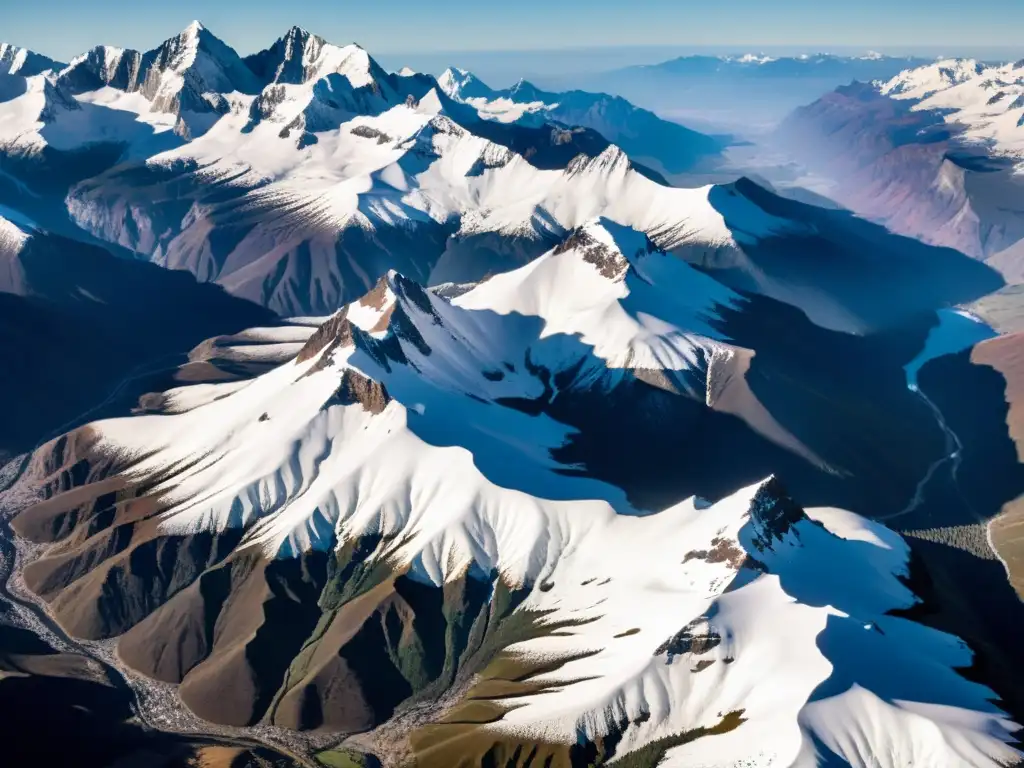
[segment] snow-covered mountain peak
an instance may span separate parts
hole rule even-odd
[[[486,743],[536,741],[557,745],[612,741],[621,757],[677,734],[716,728],[714,736],[675,743],[666,756],[670,765],[813,765],[824,749],[855,766],[868,754],[883,768],[911,765],[1000,765],[1018,757],[1010,744],[1013,725],[990,700],[991,691],[958,676],[956,668],[970,665],[971,653],[953,638],[895,615],[918,601],[906,585],[908,548],[898,536],[877,524],[838,509],[801,510],[772,477],[699,506],[692,497],[643,516],[617,509],[614,487],[566,472],[550,451],[569,437],[566,427],[529,407],[548,398],[572,397],[574,387],[593,386],[593,376],[551,375],[547,360],[517,348],[531,318],[455,307],[391,272],[361,306],[385,305],[388,291],[396,292],[390,331],[373,341],[382,349],[393,339],[400,308],[430,347],[402,366],[382,366],[344,310],[321,328],[352,333],[355,343],[322,350],[247,381],[179,388],[168,395],[174,414],[103,421],[92,426],[97,451],[131,458],[124,480],[154,495],[156,540],[217,534],[247,553],[286,571],[318,552],[345,559],[352,550],[385,588],[395,579],[448,596],[469,584],[516,594],[512,609],[532,630],[524,635],[494,635],[503,665],[517,674],[495,679],[485,668],[467,701],[488,711]],[[252,635],[251,623],[237,628],[222,620],[215,638],[214,661]],[[431,753],[425,765],[446,765],[473,752],[462,721],[447,754]],[[323,680],[341,679],[332,665],[315,668]],[[153,600],[146,613],[179,615]],[[878,670],[895,666],[902,672],[880,682]],[[285,621],[266,611],[268,632]],[[499,362],[509,352],[518,352],[514,366]],[[322,594],[349,594],[311,590],[310,605]],[[194,682],[185,671],[184,696]],[[216,674],[216,662],[198,673]]]
[[[543,93],[538,87],[526,80],[521,78],[516,83],[508,92],[510,97],[515,101],[520,102],[530,102],[543,101]]]
[[[1024,77],[1016,64],[986,65],[973,59],[947,59],[904,71],[892,79],[874,84],[878,92],[894,99],[911,102],[913,111],[935,111],[948,124],[960,141],[981,146],[990,155],[1008,157],[1018,164],[1024,159]]]
[[[880,84],[880,92],[898,98],[920,99],[975,78],[985,70],[985,66],[976,59],[943,59],[927,66],[905,70],[890,80]]]
[[[570,163],[567,168],[567,173],[571,175],[587,175],[591,174],[603,176],[623,175],[630,171],[632,166],[627,154],[617,145],[611,144],[599,154],[591,157],[584,154],[577,155]],[[555,136],[555,142],[568,139],[568,131],[564,137]]]
[[[37,75],[50,71],[55,72],[61,69],[64,65],[47,57],[24,48],[7,43],[0,42],[0,74],[14,74],[26,77]]]
[[[82,110],[79,103],[57,83],[44,74],[24,78],[17,76],[0,76],[0,101],[9,108],[0,115],[0,141],[9,140],[19,145],[27,146],[40,143],[37,132],[45,126],[55,123],[61,116]]]
[[[754,534],[754,544],[760,551],[773,548],[776,541],[783,541],[795,525],[808,519],[806,513],[792,501],[781,482],[773,475],[761,484],[751,499],[749,511]]]
[[[355,44],[340,46],[330,43],[321,37],[295,26],[269,48],[246,58],[246,63],[265,84],[301,84],[311,82],[337,73],[347,78],[354,88],[370,87],[379,90],[381,81],[386,74],[364,49]]]
[[[29,239],[32,229],[31,222],[0,204],[0,256],[18,252]]]
[[[456,100],[462,100],[482,98],[489,99],[493,97],[494,91],[472,73],[464,69],[449,66],[437,79],[438,84],[443,93]]]
[[[223,95],[238,92],[249,94],[259,93],[259,85],[252,72],[235,51],[197,22],[193,22],[177,36],[171,38],[142,57],[141,67],[144,74],[141,89],[143,94],[153,105],[153,110],[172,113],[180,116],[184,113],[219,113],[225,110]]]

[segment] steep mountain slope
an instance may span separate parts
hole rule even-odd
[[[14,74],[26,77],[41,74],[47,71],[57,72],[63,65],[47,57],[24,48],[5,43],[0,43],[0,74]]]
[[[388,268],[398,267],[426,282],[468,282],[527,263],[588,219],[601,215],[648,233],[658,245],[707,268],[731,272],[744,286],[796,303],[828,327],[872,327],[879,318],[865,316],[866,309],[903,312],[975,298],[999,287],[995,277],[950,254],[929,251],[834,216],[826,223],[816,209],[789,206],[752,184],[689,190],[666,187],[636,171],[622,151],[610,146],[591,158],[570,147],[565,160],[548,169],[537,166],[539,153],[528,147],[521,153],[481,136],[492,122],[476,120],[443,101],[433,89],[409,106],[404,101],[378,114],[353,116],[337,130],[317,132],[308,144],[309,119],[320,116],[318,84],[301,92],[309,99],[279,99],[256,120],[239,115],[224,119],[204,137],[149,161],[144,168],[124,167],[78,185],[67,200],[74,219],[98,237],[150,255],[166,267],[183,268],[285,314],[322,313],[364,291]],[[813,283],[830,262],[807,260],[797,255],[813,247],[846,251],[845,259],[862,259],[865,239],[880,256],[883,272],[856,268],[857,280],[813,293],[792,290],[793,279]],[[911,275],[918,256],[937,266],[934,298],[898,278]],[[903,293],[908,302],[880,304],[872,298],[879,282]]]
[[[385,88],[389,79],[387,73],[376,64],[363,49],[356,45],[337,46],[299,27],[293,27],[269,48],[245,58],[246,63],[263,85],[278,84],[303,84],[336,74],[344,76],[356,88],[369,86],[378,91]]]
[[[108,87],[127,92],[135,92],[140,86],[140,76],[145,77],[142,65],[143,54],[133,50],[100,45],[76,57],[65,67],[58,72],[57,82],[71,93],[84,93]]]
[[[887,81],[841,89],[794,113],[781,128],[776,139],[820,171],[841,182],[834,189],[837,200],[859,214],[883,222],[894,230],[937,244],[951,246],[991,264],[1013,282],[1023,278],[1019,244],[1024,236],[1024,217],[1019,204],[1023,193],[1017,171],[1024,153],[1024,80],[1017,65],[988,66],[972,60],[949,60],[906,71]]]
[[[1017,462],[1024,463],[1024,367],[1024,337],[1019,333],[984,342],[971,351],[971,363],[987,366],[997,371],[1005,382],[1003,395],[1006,406],[1006,424],[1009,437],[1016,448]],[[1014,587],[1020,595],[1024,593],[1024,542],[1021,535],[1024,518],[1024,494],[1008,500],[991,527],[993,543],[1007,565]],[[1008,450],[1007,463],[1012,464],[1012,454]],[[1018,482],[1024,481],[1018,470]]]
[[[592,129],[540,121],[527,125],[504,125],[482,119],[474,109],[447,98],[428,75],[388,75],[358,46],[338,47],[295,27],[269,49],[242,61],[197,22],[150,53],[100,47],[78,57],[55,77],[5,79],[0,104],[0,166],[16,185],[9,201],[29,190],[36,217],[57,220],[69,187],[88,180],[69,195],[66,210],[89,234],[147,256],[164,265],[189,268],[203,280],[217,279],[242,296],[253,297],[280,311],[326,312],[367,290],[386,269],[394,266],[426,279],[471,200],[403,201],[411,190],[391,187],[391,182],[414,184],[431,163],[423,154],[401,161],[408,151],[437,153],[422,133],[433,116],[479,136],[479,172],[518,153],[538,170],[564,169],[577,155],[596,156],[610,147],[608,140]],[[521,245],[499,234],[486,247],[505,252],[514,267],[548,247],[527,224]],[[413,243],[428,247],[416,255]]]
[[[267,310],[229,296],[215,286],[198,284],[190,275],[169,272],[148,264],[118,258],[106,251],[35,229],[26,218],[0,206],[0,348],[10,372],[0,383],[0,395],[5,403],[19,403],[19,407],[6,409],[0,430],[0,458],[28,450],[87,409],[108,398],[107,406],[130,404],[146,387],[165,386],[170,380],[157,374],[173,371],[193,346],[214,332],[229,332],[274,319]]]
[[[20,534],[53,546],[23,574],[65,628],[84,637],[119,637],[120,659],[148,675],[178,684],[184,702],[209,720],[351,733],[373,729],[354,742],[396,764],[411,758],[420,766],[603,762],[634,754],[678,764],[922,764],[1000,765],[1018,756],[1007,744],[1013,726],[991,701],[992,692],[957,675],[971,653],[954,638],[892,614],[917,602],[907,585],[908,550],[898,535],[837,508],[802,511],[774,478],[714,495],[714,504],[683,494],[653,513],[585,462],[568,460],[562,449],[615,415],[623,391],[636,406],[638,386],[711,413],[717,397],[742,383],[715,380],[714,367],[742,353],[730,331],[743,329],[737,314],[766,319],[786,306],[758,297],[746,298],[652,246],[644,235],[604,220],[589,222],[533,263],[473,287],[448,287],[448,300],[395,273],[314,330],[293,359],[253,379],[173,389],[155,407],[163,413],[98,422],[42,447],[10,496],[26,508],[14,523]],[[743,442],[757,439],[807,472],[829,476],[820,455],[748,406],[740,415],[713,416],[720,425],[749,418],[762,432],[689,431],[668,409],[650,412],[666,435],[686,434],[720,457],[720,473],[750,460]],[[556,412],[585,404],[591,426],[556,420]],[[623,462],[634,447],[606,441]]]

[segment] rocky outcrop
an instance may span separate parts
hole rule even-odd
[[[110,87],[128,92],[133,92],[139,89],[142,70],[142,55],[139,51],[113,48],[109,46],[97,46],[81,56],[75,58],[58,76],[57,82],[71,93],[77,93],[95,90],[104,87]]]

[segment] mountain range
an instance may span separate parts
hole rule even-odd
[[[569,79],[577,87],[610,91],[657,113],[683,121],[690,120],[745,137],[758,135],[787,116],[789,112],[812,101],[828,91],[855,81],[864,82],[890,78],[907,69],[930,63],[926,58],[889,56],[873,53],[855,56],[820,53],[775,57],[757,53],[727,56],[687,55],[656,64],[633,66]]]
[[[906,71],[893,78],[842,88],[797,111],[779,128],[777,139],[822,173],[843,181],[834,190],[835,199],[861,215],[880,221],[891,229],[937,244],[950,246],[993,265],[1013,283],[1024,278],[1021,242],[1024,238],[1019,171],[1024,155],[1024,73],[1020,64],[986,65],[974,60],[946,60]],[[835,152],[840,145],[849,151]]]
[[[902,236],[863,218],[785,198],[747,178],[687,189],[669,180],[714,162],[728,140],[675,125],[617,96],[519,85],[498,91],[455,67],[440,76],[386,71],[360,46],[336,46],[296,26],[265,50],[243,58],[197,22],[148,53],[99,46],[64,65],[5,46],[0,62],[0,345],[25,359],[27,372],[3,390],[22,409],[0,435],[10,460],[0,470],[0,605],[49,644],[0,659],[0,666],[57,691],[64,676],[114,680],[118,714],[128,707],[148,729],[229,746],[252,764],[450,766],[1016,765],[1021,759],[1024,548],[1020,540],[1022,336],[1001,335],[962,307],[1004,287],[999,271],[955,249]],[[13,741],[28,765],[44,748]]]

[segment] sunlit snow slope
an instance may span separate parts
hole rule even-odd
[[[622,490],[556,458],[574,431],[543,412],[552,404],[595,392],[610,395],[628,379],[645,375],[699,404],[706,402],[712,361],[743,353],[718,329],[724,316],[743,307],[741,296],[652,246],[644,235],[601,220],[589,222],[535,262],[475,286],[454,286],[434,294],[395,272],[315,329],[301,323],[236,337],[223,345],[254,343],[253,360],[306,339],[294,358],[255,378],[185,387],[165,393],[157,414],[99,422],[42,448],[22,484],[48,490],[15,521],[22,535],[61,543],[24,573],[70,631],[92,637],[120,636],[121,658],[147,674],[178,683],[185,703],[210,720],[351,732],[404,723],[370,737],[375,749],[404,752],[426,767],[456,765],[603,762],[646,750],[667,766],[816,765],[839,759],[855,766],[999,766],[1018,757],[1008,744],[1013,726],[992,702],[991,691],[958,675],[972,655],[961,641],[898,615],[918,601],[907,585],[909,551],[899,535],[838,508],[801,511],[773,477],[737,490],[713,504],[691,498],[654,512],[638,509]]]
[[[198,22],[156,48],[146,53],[99,46],[74,59],[68,66],[29,77],[0,77],[0,148],[8,174],[69,229],[117,246],[163,266],[184,270],[284,315],[328,314],[369,290],[391,268],[427,285],[472,282],[525,265],[598,216],[641,231],[664,250],[719,275],[733,287],[780,299],[803,309],[821,326],[859,333],[893,323],[893,319],[975,298],[999,286],[992,272],[953,262],[948,254],[925,252],[883,231],[781,200],[750,181],[681,190],[665,179],[719,152],[719,141],[670,123],[617,97],[580,91],[544,92],[525,82],[505,91],[494,91],[466,72],[451,69],[439,78],[407,72],[388,73],[359,45],[336,45],[296,27],[268,48],[243,59]],[[922,291],[916,276],[926,262],[937,277]]]

